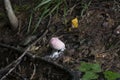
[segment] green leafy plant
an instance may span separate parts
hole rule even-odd
[[[110,71],[106,71],[105,70],[104,75],[107,80],[117,80],[115,79],[120,78],[120,74],[115,72]]]
[[[89,80],[96,79],[94,80],[98,79],[99,75],[97,73],[101,72],[102,70],[101,71],[101,66],[97,63],[91,63],[81,62],[81,64],[79,68],[78,68],[80,71],[86,73],[82,76],[82,80]],[[115,80],[119,78],[120,78],[120,74],[116,72],[108,71],[103,71],[103,73],[106,79],[109,80]]]
[[[97,73],[101,72],[101,68],[99,64],[98,63],[92,64],[94,63],[89,63],[81,62],[81,67],[80,65],[79,70],[85,73],[82,78],[82,80],[86,80],[97,79],[99,76]]]

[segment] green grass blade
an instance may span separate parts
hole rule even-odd
[[[36,31],[39,26],[39,25],[46,13],[47,13],[51,10],[49,9],[47,9],[47,10],[43,12],[43,13],[40,17],[36,25],[34,30],[33,30],[32,34]]]
[[[33,9],[36,10],[40,7],[50,2],[52,0],[44,0],[46,1],[42,2]]]
[[[49,12],[46,16],[46,17],[52,13],[60,6],[61,2],[60,2]]]
[[[33,17],[33,13],[31,13],[28,26],[27,33],[31,32],[30,31],[30,29]]]

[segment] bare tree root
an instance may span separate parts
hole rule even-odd
[[[12,8],[10,0],[4,0],[5,10],[6,8],[7,15],[9,19],[11,26],[12,29],[15,30],[18,28],[18,21],[17,17],[16,17],[14,12]]]

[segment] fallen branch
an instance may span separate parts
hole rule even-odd
[[[3,77],[2,76],[0,80],[4,80],[13,70],[17,67],[22,60],[23,58],[28,52],[33,45],[34,45],[44,37],[48,32],[48,30],[46,30],[38,39],[29,46],[28,47],[19,58],[6,67],[5,69],[7,69],[13,65],[14,65]]]
[[[12,64],[16,64],[3,76],[0,80],[3,80],[13,71],[22,60],[22,58],[26,55],[27,51],[31,48],[29,46],[20,57],[12,63]],[[10,64],[10,65],[11,65],[11,64]]]

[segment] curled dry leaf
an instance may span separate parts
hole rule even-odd
[[[39,46],[32,46],[30,50],[31,51],[37,51],[39,48]]]

